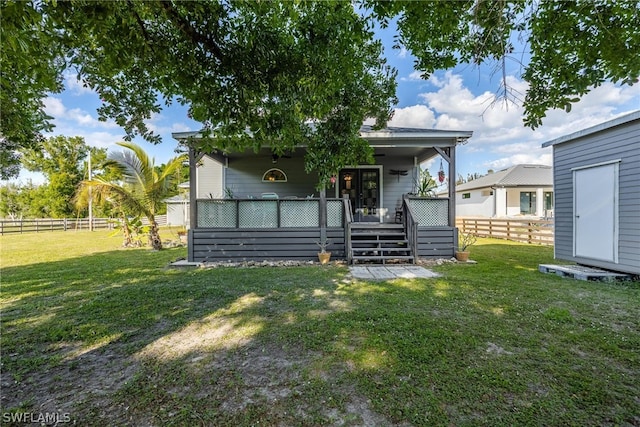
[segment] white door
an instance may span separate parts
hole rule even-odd
[[[617,225],[618,199],[618,163],[613,163],[574,170],[574,256],[607,261],[617,262],[618,229]]]

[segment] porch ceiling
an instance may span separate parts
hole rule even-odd
[[[395,157],[402,157],[417,158],[418,162],[422,162],[438,155],[437,151],[432,147],[374,147],[374,153],[376,156]],[[248,150],[243,152],[232,152],[228,153],[224,156],[230,160],[245,158],[271,158],[272,152],[269,147],[262,147],[257,153],[252,150]],[[296,150],[286,153],[287,158],[298,158],[302,159],[306,153],[305,147],[298,147]]]

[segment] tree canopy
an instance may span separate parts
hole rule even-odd
[[[62,69],[74,69],[82,83],[97,91],[104,104],[98,109],[99,119],[112,118],[126,131],[129,139],[138,134],[151,141],[159,139],[144,122],[163,108],[157,101],[187,103],[191,117],[204,125],[216,139],[215,147],[223,149],[257,148],[268,143],[278,155],[302,143],[312,147],[306,168],[317,170],[324,181],[343,164],[361,162],[371,154],[367,145],[357,139],[357,130],[365,118],[374,118],[380,127],[386,123],[395,99],[395,74],[382,57],[382,43],[373,40],[373,33],[365,18],[356,13],[351,3],[342,1],[304,2],[180,2],[158,0],[141,2],[4,2],[3,7],[3,30],[8,41],[2,55],[19,70],[33,67],[53,84],[35,86],[55,93]],[[34,54],[36,45],[43,41],[51,47],[42,67],[22,59]],[[33,99],[32,111],[42,113],[42,92],[33,91],[21,96]],[[3,77],[3,92],[22,91],[10,85],[21,72]],[[16,122],[2,120],[2,135],[11,140],[17,132],[8,132]],[[44,129],[45,118],[41,113],[38,125],[23,124],[32,133]],[[198,149],[212,149],[215,143],[210,138],[198,141]],[[8,93],[1,99],[8,102],[19,95]],[[327,144],[333,156],[327,165]],[[44,34],[39,42],[37,34]]]
[[[636,0],[586,0],[552,1],[548,0],[492,1],[473,0],[461,1],[422,1],[418,2],[365,0],[365,4],[373,11],[373,16],[387,26],[392,18],[397,17],[397,46],[405,46],[417,58],[415,66],[426,78],[436,70],[451,68],[461,63],[480,64],[487,61],[496,61],[503,73],[502,86],[502,97],[524,105],[524,124],[532,128],[540,126],[548,110],[559,108],[570,111],[572,105],[593,88],[607,81],[629,85],[636,83],[640,75],[640,9]],[[523,69],[522,79],[529,84],[526,94],[517,93],[509,88],[504,74],[506,61],[516,61]],[[516,45],[525,47],[525,52],[515,52]]]
[[[394,19],[398,26],[397,43],[406,46],[417,58],[416,68],[426,75],[464,62],[478,64],[488,60],[504,61],[515,56],[513,38],[520,37],[531,53],[522,55],[523,77],[530,86],[524,98],[525,125],[537,127],[548,109],[568,108],[591,88],[607,80],[632,85],[640,74],[640,20],[636,1],[578,0],[567,2],[545,1],[451,1],[393,2],[365,0],[355,4],[347,1],[187,1],[158,0],[110,2],[82,1],[25,1],[1,0],[2,14],[0,59],[2,64],[0,103],[1,173],[4,178],[15,175],[16,149],[41,144],[38,135],[52,127],[41,100],[49,93],[61,92],[63,71],[73,70],[83,84],[95,90],[103,101],[97,112],[101,120],[114,119],[126,132],[128,140],[138,134],[153,142],[160,142],[145,121],[173,101],[189,106],[189,116],[200,122],[211,137],[192,142],[197,149],[248,149],[268,145],[279,155],[301,144],[308,146],[306,170],[318,170],[322,187],[340,167],[370,160],[371,149],[357,135],[364,118],[375,118],[377,127],[384,125],[395,102],[395,71],[386,65],[380,42],[375,40],[373,30],[376,20],[386,25]]]

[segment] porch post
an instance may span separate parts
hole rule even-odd
[[[190,209],[189,220],[189,228],[192,229],[197,227],[197,204],[196,202],[197,198],[196,165],[197,161],[195,152],[193,148],[189,147],[189,177],[190,181],[189,192]]]
[[[456,156],[455,154],[456,148],[455,144],[449,148],[449,160],[448,164],[449,182],[449,226],[455,227],[456,221],[455,200],[456,202],[456,181],[457,179],[455,163],[456,161]]]
[[[327,229],[326,231],[327,223],[327,209],[326,188],[321,189],[319,194],[320,200],[320,213],[319,217],[320,225],[320,240],[325,242],[327,235]]]

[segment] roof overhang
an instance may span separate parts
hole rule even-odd
[[[542,144],[542,148],[556,145],[570,141],[603,131],[636,120],[640,120],[640,110],[620,116],[616,118],[594,126],[548,141]]]
[[[387,128],[379,130],[369,130],[371,127],[363,127],[360,132],[360,136],[368,141],[376,154],[387,154],[397,156],[404,156],[417,157],[419,162],[428,159],[438,154],[436,148],[447,148],[466,143],[473,133],[472,131],[453,131],[433,129],[398,128]],[[199,131],[192,131],[188,132],[178,132],[172,133],[173,138],[179,141],[183,141],[192,138],[197,139],[203,137]],[[263,150],[269,150],[269,146],[264,146],[259,153],[249,150],[242,152],[224,153],[225,157],[231,158],[238,157],[245,157],[253,155],[264,155]],[[306,147],[302,145],[297,147],[303,152]]]

